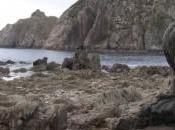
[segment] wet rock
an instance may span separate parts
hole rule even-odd
[[[156,75],[156,74],[164,76],[168,76],[170,73],[170,68],[165,66],[166,67],[162,66],[164,67],[158,66],[154,66],[146,67],[148,66],[143,66],[141,67],[137,67],[133,69],[134,72],[141,75]]]
[[[5,130],[51,130],[66,130],[67,126],[67,112],[64,106],[63,106],[56,104],[47,104],[39,103],[35,101],[32,101],[30,100],[25,97],[14,96],[11,96],[11,101],[13,98],[16,102],[17,103],[13,106],[6,108],[2,108],[4,107],[0,106],[0,129]]]
[[[71,70],[72,70],[73,66],[73,59],[71,58],[65,58],[62,65],[62,68],[67,68]]]
[[[29,64],[29,63],[24,61],[20,61],[19,64]]]
[[[114,64],[110,70],[110,72],[115,73],[127,72],[131,69],[126,65],[122,64],[116,64],[118,63]]]
[[[89,65],[90,69],[94,70],[95,71],[100,70],[101,65],[100,62],[100,56],[97,54],[93,53],[89,53],[88,56],[89,61]]]
[[[6,61],[7,64],[15,64],[15,62],[11,60]]]
[[[11,64],[15,64],[15,62],[11,60],[6,60],[8,61],[0,61],[0,64],[1,66]]]
[[[10,69],[8,68],[6,68],[0,67],[0,75],[8,75],[10,73]]]
[[[30,70],[35,71],[46,71],[47,69],[47,57],[42,58],[44,59],[39,59],[33,62],[33,68]]]
[[[60,67],[61,65],[54,62],[51,62],[47,64],[47,70],[49,71],[54,70]]]
[[[154,126],[165,125],[169,126],[175,124],[175,96],[169,96],[166,95],[158,97],[157,101],[154,102],[149,105],[145,106],[141,111],[138,116],[139,120],[137,123],[137,126],[141,127],[150,126]]]
[[[35,66],[31,68],[31,71],[36,71],[34,72],[43,71],[47,71],[47,65],[46,65],[42,64],[44,65]]]
[[[103,65],[101,68],[101,69],[106,71],[109,72],[110,72],[110,67],[106,65]]]
[[[39,59],[33,62],[33,66],[48,65],[47,64],[47,62],[48,58],[46,57],[42,58],[44,59]]]
[[[100,58],[98,54],[93,53],[89,53],[84,50],[78,51],[80,50],[76,51],[74,57],[72,58],[65,58],[65,59],[62,65],[62,68],[66,68],[74,70],[89,69],[96,71],[100,70],[101,65],[100,64]]]
[[[21,68],[19,69],[13,70],[13,72],[18,73],[24,73],[28,71],[26,68]]]

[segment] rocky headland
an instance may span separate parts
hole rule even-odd
[[[112,50],[160,50],[162,49],[162,40],[163,34],[167,26],[174,20],[175,16],[174,11],[175,13],[175,2],[172,0],[105,0],[78,0],[76,3],[63,13],[63,14],[60,18],[50,17],[46,17],[44,13],[38,10],[32,14],[31,18],[20,20],[16,24],[8,25],[0,31],[0,47],[33,48],[61,49],[65,50],[69,50],[74,49],[81,45],[87,46],[88,48],[92,48],[96,50],[101,50],[105,49]]]
[[[53,16],[48,17],[44,14],[46,13],[39,11],[41,10],[37,10],[33,13],[32,13],[31,17],[26,19],[22,19],[18,20],[15,24],[9,25],[8,25],[0,31],[0,47],[17,48],[41,48],[44,46],[45,42],[48,38],[48,36],[50,32],[54,27],[56,25],[57,19],[56,17],[51,17]]]

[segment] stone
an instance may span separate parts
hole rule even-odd
[[[173,95],[175,95],[175,60],[174,62],[175,56],[175,42],[174,44],[175,40],[174,38],[175,34],[175,22],[173,22],[173,23],[169,25],[170,26],[166,29],[163,39],[163,47],[164,53],[168,63],[170,66],[172,70],[171,81],[171,90]]]
[[[73,67],[73,59],[71,58],[65,58],[62,64],[62,68],[67,68],[71,70]]]
[[[103,65],[101,68],[101,69],[106,71],[109,72],[110,72],[110,67],[106,65]]]
[[[47,70],[50,71],[54,70],[60,67],[61,65],[54,62],[51,62],[47,64]]]
[[[89,69],[96,71],[100,70],[101,68],[100,60],[100,56],[97,54],[89,53],[84,50],[77,50],[72,58],[65,58],[63,64],[62,63],[62,68],[67,68],[73,70]]]
[[[48,65],[47,64],[47,62],[48,58],[46,57],[42,58],[44,59],[39,59],[33,62],[33,66]]]
[[[127,72],[131,69],[126,65],[122,64],[116,64],[118,63],[115,64],[111,67],[110,72],[115,73]]]
[[[15,62],[11,60],[6,60],[8,61],[0,61],[0,65],[2,66],[10,64],[15,64]]]
[[[26,68],[21,68],[19,69],[13,70],[13,72],[18,73],[24,73],[28,71]]]
[[[10,70],[11,69],[7,68],[0,67],[0,74],[3,75],[8,75],[10,72]]]
[[[11,99],[8,100],[12,100],[17,102],[12,106],[9,106],[8,109],[6,108],[3,109],[1,105],[0,114],[0,119],[1,123],[0,125],[0,129],[7,130],[53,130],[66,130],[67,126],[67,111],[65,107],[58,104],[50,104],[50,105],[42,103],[41,104],[35,101],[32,101],[28,99],[26,98],[28,97],[11,96]]]

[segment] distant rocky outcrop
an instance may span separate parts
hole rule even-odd
[[[0,45],[1,47],[20,48],[42,48],[44,45],[45,41],[48,37],[49,34],[55,25],[57,20],[57,18],[55,17],[47,17],[44,12],[39,11],[41,10],[36,10],[31,16],[31,17],[26,19],[22,19],[16,22],[15,24],[11,25],[7,25],[0,33]]]
[[[19,47],[38,48],[57,49],[61,49],[68,50],[77,48],[80,44],[94,49],[103,49],[126,50],[162,50],[162,40],[163,34],[167,26],[174,20],[175,16],[175,1],[171,0],[114,0],[78,0],[77,2],[66,11],[65,11],[61,17],[57,20],[53,17],[46,17],[43,12],[37,11],[32,14],[31,18],[23,20],[19,20],[16,24],[5,27],[0,33],[0,46],[9,47]]]

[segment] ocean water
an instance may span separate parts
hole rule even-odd
[[[8,68],[9,66],[12,70],[15,69],[23,67],[27,68],[32,66],[32,62],[37,59],[39,58],[48,57],[48,60],[49,62],[54,61],[61,64],[66,57],[73,57],[71,56],[75,53],[74,52],[60,51],[42,50],[36,49],[10,49],[0,48],[0,61],[12,60],[16,62],[18,62],[14,65],[9,65]],[[112,66],[112,64],[117,63],[126,64],[131,67],[141,66],[145,65],[146,66],[166,66],[168,65],[165,57],[163,56],[165,55],[151,54],[145,54],[139,55],[133,54],[109,53],[102,53],[104,54],[100,54],[101,62],[102,65],[105,65]],[[28,63],[29,64],[19,64],[20,61],[24,61]]]

